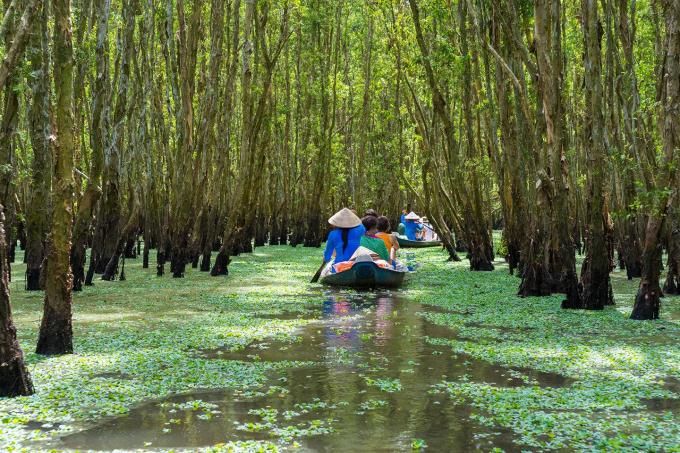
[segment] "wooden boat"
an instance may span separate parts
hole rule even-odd
[[[407,273],[382,268],[373,262],[367,261],[356,263],[349,269],[342,272],[328,275],[321,279],[321,283],[326,285],[367,289],[368,288],[395,288],[401,286]]]
[[[405,239],[407,238],[398,237],[398,242],[400,247],[405,248],[420,248],[441,246],[442,242],[439,240],[430,240],[420,241]]]

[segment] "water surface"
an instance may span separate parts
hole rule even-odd
[[[89,429],[63,438],[58,446],[79,449],[190,448],[237,440],[274,439],[286,447],[296,440],[303,451],[410,451],[413,442],[424,441],[430,451],[459,451],[488,450],[493,446],[517,451],[510,433],[478,424],[469,417],[475,409],[463,401],[453,401],[435,388],[438,383],[463,377],[475,382],[483,382],[502,387],[527,385],[528,379],[542,386],[563,386],[572,383],[560,375],[502,367],[461,354],[454,355],[449,347],[430,344],[428,338],[461,339],[455,331],[428,321],[421,315],[430,308],[402,298],[396,293],[353,293],[333,292],[327,294],[323,305],[312,309],[314,320],[301,329],[294,342],[270,341],[256,342],[239,351],[219,350],[197,351],[198,355],[212,360],[269,361],[295,361],[304,362],[273,375],[269,383],[257,392],[239,392],[232,389],[197,391],[143,404],[131,410],[128,415],[107,420]],[[282,319],[310,318],[310,310],[301,315],[289,312],[281,314]],[[276,314],[254,315],[271,318]]]

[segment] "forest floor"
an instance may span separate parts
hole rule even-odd
[[[328,290],[308,283],[319,262],[320,250],[284,247],[264,247],[234,260],[227,278],[215,278],[191,269],[185,279],[157,278],[154,269],[141,269],[141,260],[126,261],[127,281],[99,282],[74,297],[75,355],[45,358],[34,354],[43,294],[23,291],[23,264],[14,264],[11,294],[15,320],[37,392],[35,396],[0,400],[0,450],[75,449],[137,449],[229,451],[242,450],[258,451],[293,448],[338,451],[376,449],[416,449],[449,445],[450,451],[493,450],[607,449],[680,450],[680,297],[662,300],[662,319],[653,323],[628,320],[638,282],[628,282],[620,270],[612,274],[616,305],[599,312],[560,310],[561,296],[522,299],[515,296],[519,282],[501,262],[492,273],[470,273],[466,263],[446,263],[440,249],[414,251],[422,266],[401,291],[361,294]]]

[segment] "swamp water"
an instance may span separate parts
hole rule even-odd
[[[307,321],[294,342],[260,341],[236,352],[225,350],[199,351],[202,357],[217,360],[264,361],[295,361],[299,363],[273,374],[267,385],[255,392],[240,392],[233,389],[201,391],[172,396],[163,400],[147,402],[131,410],[127,415],[105,421],[94,427],[62,438],[57,447],[102,450],[146,448],[187,449],[238,440],[270,440],[305,451],[404,451],[425,444],[428,451],[457,451],[488,450],[495,446],[510,450],[519,450],[508,431],[482,426],[470,419],[470,413],[480,412],[463,401],[453,401],[436,387],[439,382],[462,378],[498,386],[523,386],[529,380],[540,386],[561,386],[570,384],[569,380],[558,375],[503,367],[460,354],[454,355],[449,347],[431,344],[427,338],[457,339],[455,330],[429,322],[421,314],[438,310],[408,300],[395,293],[360,293],[326,292],[322,306],[310,307],[304,314],[286,313],[280,316],[287,319],[299,317]]]

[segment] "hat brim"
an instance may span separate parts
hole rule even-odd
[[[353,228],[358,226],[362,223],[360,218],[346,207],[341,210],[328,219],[329,224],[339,228]]]

